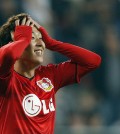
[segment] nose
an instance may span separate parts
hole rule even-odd
[[[42,39],[36,38],[36,40],[37,44],[41,44],[42,43]]]
[[[43,39],[36,39],[36,46],[38,47],[42,47],[44,51],[45,47],[45,43],[41,40]]]

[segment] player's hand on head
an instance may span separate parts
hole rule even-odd
[[[21,22],[21,24],[20,24],[20,20],[18,18],[15,22],[16,27],[17,26],[22,26],[20,25],[24,26],[29,26],[33,27],[34,25],[34,24],[31,19],[32,18],[28,18],[28,20],[25,16]]]
[[[41,26],[38,22],[34,20],[29,16],[28,19],[32,20],[31,21],[38,30]]]
[[[19,20],[18,18],[15,22],[15,26],[19,26]]]
[[[27,17],[24,17],[21,22],[19,19],[15,21],[15,25],[16,25],[14,37],[16,41],[22,38],[26,38],[28,41],[30,43],[32,35],[32,28],[34,24],[33,23],[30,18],[29,20]]]

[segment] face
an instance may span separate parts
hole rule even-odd
[[[20,59],[27,61],[28,61],[33,64],[38,65],[42,63],[43,61],[43,56],[45,48],[45,43],[43,42],[41,33],[34,27],[33,26],[32,33],[32,39],[30,44],[25,50],[22,55]]]

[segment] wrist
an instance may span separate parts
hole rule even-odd
[[[47,49],[51,49],[49,48],[52,47],[52,40],[53,40],[48,34],[45,28],[44,27],[40,27],[39,30],[41,32],[42,36],[42,38],[45,44]]]
[[[32,27],[28,26],[16,26],[14,36],[15,41],[17,41],[24,38],[25,39],[28,41],[29,44],[31,42],[32,34]]]
[[[51,38],[48,34],[46,30],[42,27],[39,28],[39,29],[42,35],[42,38],[45,43],[47,49],[53,50],[55,46],[60,44],[64,42],[58,41],[56,40]]]

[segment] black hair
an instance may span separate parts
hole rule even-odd
[[[13,41],[11,37],[11,32],[14,31],[15,31],[15,22],[18,18],[20,20],[20,24],[21,22],[24,17],[28,17],[29,15],[25,13],[20,13],[22,14],[15,15],[9,18],[6,23],[3,24],[0,28],[0,47],[1,47],[7,44],[12,41]]]

